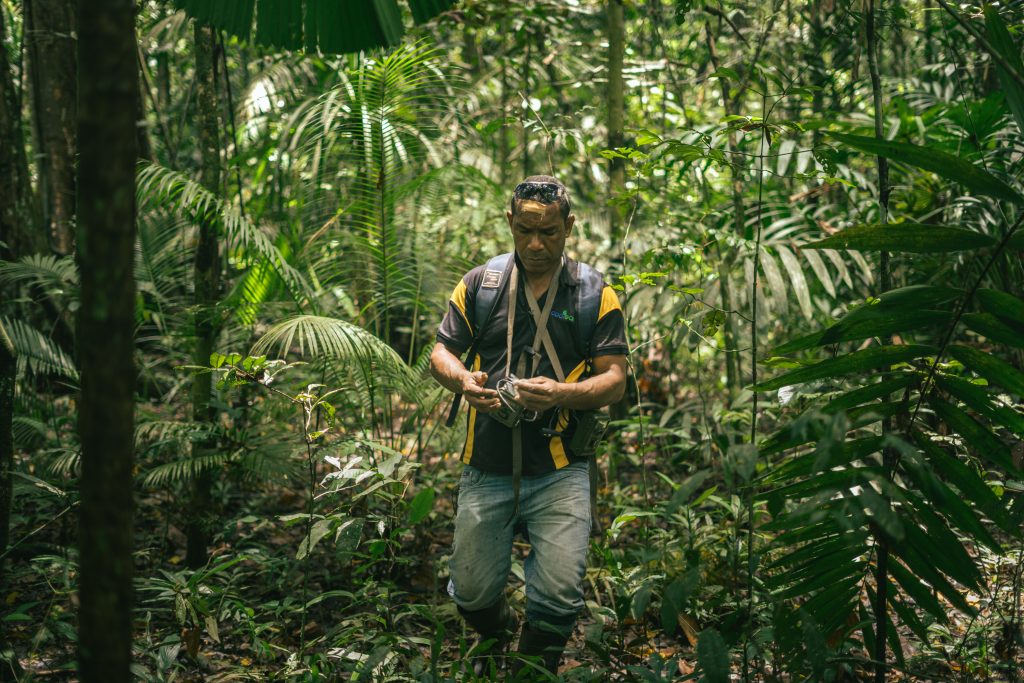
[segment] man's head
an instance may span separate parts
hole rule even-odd
[[[513,193],[507,218],[514,240],[516,253],[528,274],[543,275],[554,269],[561,259],[566,239],[570,233],[576,217],[572,213],[567,190],[564,185],[552,176],[530,176],[517,185]]]

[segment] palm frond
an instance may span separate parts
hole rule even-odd
[[[228,250],[238,250],[241,255],[257,262],[261,260],[269,264],[285,284],[293,300],[299,304],[312,299],[308,285],[299,272],[294,269],[270,238],[259,229],[235,208],[206,189],[199,183],[176,171],[154,164],[145,163],[140,166],[137,192],[140,205],[149,207],[159,204],[191,219],[201,216],[215,216],[223,228]]]
[[[49,429],[47,424],[40,420],[34,418],[18,415],[13,418],[12,425],[13,439],[16,447],[28,450],[38,448],[45,440]]]
[[[23,321],[6,318],[0,318],[11,339],[18,354],[18,374],[22,375],[28,372],[35,374],[51,374],[78,381],[78,372],[72,359],[51,339]]]
[[[283,358],[295,351],[301,357],[313,360],[326,360],[360,368],[369,372],[380,371],[396,376],[407,374],[407,367],[395,351],[381,340],[357,325],[339,319],[301,314],[274,325],[253,347],[249,355],[270,355]]]
[[[224,466],[236,456],[230,452],[220,452],[207,455],[180,458],[170,462],[159,465],[143,473],[140,480],[143,486],[157,488],[175,483],[191,481],[204,472]]]
[[[15,261],[0,261],[0,284],[26,284],[40,287],[49,293],[61,295],[67,294],[73,296],[77,295],[78,274],[77,267],[72,256],[59,257],[51,255],[32,254]]]
[[[224,431],[216,425],[200,422],[165,420],[155,420],[137,424],[134,437],[135,447],[138,452],[144,449],[153,449],[170,444],[181,446],[218,435]]]
[[[65,478],[70,478],[79,476],[81,471],[81,454],[80,450],[67,448],[46,451],[43,455],[44,460],[49,460],[45,466],[46,471],[53,477]]]

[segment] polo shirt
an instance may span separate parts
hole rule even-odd
[[[603,282],[598,317],[589,349],[583,348],[576,329],[578,276],[579,263],[564,256],[559,285],[547,328],[568,383],[580,381],[589,369],[588,360],[603,355],[626,355],[628,351],[625,336],[623,312],[615,290]],[[542,413],[537,421],[522,423],[523,441],[523,474],[527,476],[549,472],[586,458],[573,453],[569,445],[576,426],[575,414],[568,409],[552,408]],[[467,437],[462,456],[463,462],[485,471],[500,474],[512,474],[512,429],[470,406]],[[471,346],[477,330],[475,298],[483,280],[486,264],[467,272],[454,288],[446,313],[437,333],[437,340],[458,356],[462,356]],[[505,375],[507,345],[508,283],[503,287],[490,320],[484,329],[473,368],[488,373],[486,387],[493,389]],[[532,347],[536,326],[525,293],[526,283],[525,272],[516,256],[520,282],[517,298],[512,343],[511,373],[515,373],[520,354]],[[541,346],[533,375],[557,379],[546,350]],[[561,436],[547,436],[541,432],[545,427],[560,432]],[[548,296],[547,292],[537,300],[543,311]]]

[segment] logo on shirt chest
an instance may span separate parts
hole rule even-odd
[[[564,309],[561,311],[553,310],[551,314],[552,317],[557,319],[564,320],[570,322],[574,322],[575,318],[568,310]]]

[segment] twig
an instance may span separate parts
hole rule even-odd
[[[78,506],[81,501],[74,501],[58,514],[24,536],[16,542],[12,544],[2,553],[0,553],[0,560],[4,559],[8,555],[17,547],[25,541],[35,535],[39,533],[52,524],[63,517],[70,510]]]

